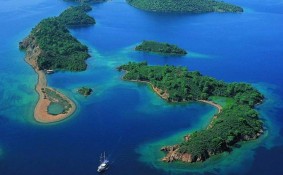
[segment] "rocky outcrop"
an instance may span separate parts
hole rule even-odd
[[[19,45],[20,49],[27,49],[29,47],[34,48],[35,46],[35,41],[34,43],[35,39],[32,37],[30,36],[26,38],[21,42],[19,42]]]
[[[245,141],[254,140],[256,139],[264,133],[263,129],[260,129],[259,132],[253,135],[246,135],[242,136],[241,140]]]
[[[174,151],[178,149],[179,147],[179,145],[174,145],[172,146],[165,146],[161,148],[161,151],[168,152]]]
[[[162,151],[166,153],[166,155],[163,159],[162,157],[162,161],[167,162],[172,162],[177,161],[188,162],[190,163],[194,161],[192,158],[191,154],[185,153],[183,154],[179,152],[179,145],[175,145],[171,146],[165,146],[161,148],[161,152]],[[200,158],[199,161],[201,160]]]
[[[172,162],[177,160],[181,160],[182,158],[182,153],[181,155],[178,151],[179,147],[179,145],[175,145],[171,146],[165,146],[161,148],[161,151],[166,152],[167,155],[162,159],[162,161],[167,162]]]
[[[19,46],[21,50],[22,49],[26,51],[26,55],[25,60],[35,69],[39,69],[38,67],[37,60],[42,53],[42,51],[36,42],[36,39],[32,36],[30,35],[21,42],[19,42]]]
[[[189,134],[185,136],[184,135],[184,140],[187,141],[191,140],[190,139],[190,134]]]
[[[256,139],[264,133],[264,131],[262,128],[259,132],[254,135],[245,135],[241,137],[236,138],[234,141],[229,144],[224,142],[221,146],[221,151],[215,152],[209,151],[205,151],[205,155],[199,156],[194,156],[193,158],[192,154],[188,153],[181,153],[179,150],[180,146],[178,144],[171,146],[163,146],[160,150],[166,153],[166,156],[162,158],[163,163],[164,162],[171,163],[169,162],[180,161],[189,163],[196,162],[202,162],[214,155],[227,151],[231,151],[231,149],[229,146],[233,145],[238,142],[243,141],[255,140]],[[190,139],[190,135],[187,135],[183,137],[185,141],[189,141]]]

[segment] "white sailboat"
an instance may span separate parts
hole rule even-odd
[[[109,167],[109,160],[106,158],[105,153],[105,151],[103,155],[101,153],[100,160],[100,165],[99,165],[97,170],[98,172],[102,172],[106,171]]]

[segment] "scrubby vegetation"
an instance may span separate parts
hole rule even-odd
[[[68,101],[69,100],[67,100],[60,95],[60,93],[59,93],[53,89],[49,88],[45,88],[45,92],[46,96],[52,103],[56,103],[63,107],[63,111],[62,112],[63,114],[68,112],[72,106],[71,105]]]
[[[135,7],[145,10],[149,11],[166,12],[185,12],[194,13],[215,12],[243,12],[243,10],[241,7],[226,3],[221,1],[209,0],[177,0],[179,1],[173,0],[126,0],[129,4]]]
[[[86,14],[85,12],[91,11],[92,9],[90,6],[86,5],[81,5],[83,6],[71,7],[69,8],[62,13],[60,14],[59,18],[60,22],[61,22],[66,25],[72,25],[70,26],[79,25],[90,25],[95,24],[95,19]]]
[[[216,119],[214,119],[209,128],[194,132],[190,135],[190,139],[187,141],[183,141],[180,145],[179,152],[184,153],[189,153],[192,157],[192,161],[196,161],[199,157],[201,160],[205,160],[212,155],[232,150],[232,146],[241,141],[245,141],[258,138],[257,137],[261,134],[263,125],[262,121],[258,119],[258,114],[255,110],[250,107],[246,105],[240,105],[236,103],[229,108],[224,108],[222,112],[218,114]]]
[[[73,25],[86,25],[95,23],[94,19],[86,14],[86,10],[87,11],[91,10],[91,6],[83,5],[84,6],[73,7],[69,8],[62,13],[59,17],[48,18],[41,21],[32,31],[28,38],[19,44],[21,49],[27,49],[28,47],[35,48],[37,45],[41,51],[37,59],[37,64],[40,70],[49,69],[65,70],[74,71],[80,71],[85,70],[87,66],[85,60],[91,56],[88,53],[88,48],[84,45],[80,43],[77,39],[72,36],[66,26]]]
[[[79,93],[84,96],[88,96],[92,94],[91,93],[94,91],[90,88],[86,87],[81,87],[80,89],[79,87],[78,93]]]
[[[78,71],[85,70],[87,66],[85,61],[89,56],[88,52],[88,48],[84,45],[83,45],[76,39],[71,35],[65,25],[62,24],[58,19],[54,18],[50,18],[43,20],[35,27],[31,33],[31,35],[36,41],[38,45],[42,51],[38,58],[37,62],[39,69],[57,69],[74,71]]]
[[[183,49],[179,48],[178,46],[166,43],[159,42],[153,41],[143,41],[141,44],[135,47],[135,50],[139,51],[152,52],[164,54],[182,55],[186,55],[188,53]]]
[[[224,97],[229,99],[229,105],[224,106],[223,110],[213,120],[208,128],[192,133],[189,140],[186,140],[181,143],[178,150],[182,154],[187,153],[191,155],[193,161],[205,160],[210,156],[224,151],[231,150],[233,145],[239,141],[255,139],[262,133],[263,123],[258,117],[258,113],[254,109],[255,105],[261,102],[264,98],[262,94],[250,85],[245,83],[227,83],[215,79],[211,77],[201,75],[199,72],[189,72],[186,67],[164,66],[148,66],[146,62],[140,63],[131,63],[123,65],[118,68],[120,70],[124,70],[128,73],[122,78],[126,80],[136,80],[149,82],[152,86],[161,90],[161,93],[167,93],[166,99],[170,102],[178,102],[204,100],[212,100],[218,97]]]
[[[168,93],[169,95],[167,100],[170,102],[178,102],[194,100],[205,100],[212,96],[233,97],[238,104],[253,106],[261,101],[263,97],[260,93],[249,84],[241,83],[231,83],[229,84],[222,81],[219,81],[211,77],[206,76],[202,76],[199,72],[189,72],[186,67],[164,66],[148,66],[146,62],[138,63],[131,63],[123,65],[117,69],[127,71],[126,75],[123,78],[126,80],[134,80],[147,81],[151,83],[154,87],[161,89],[164,93]]]

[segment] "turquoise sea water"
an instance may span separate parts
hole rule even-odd
[[[160,14],[141,11],[128,5],[124,1],[114,0],[101,4],[94,4],[90,15],[96,18],[97,24],[91,27],[71,29],[72,34],[89,47],[92,56],[88,61],[88,71],[76,73],[64,72],[48,75],[49,85],[62,91],[76,102],[78,109],[72,117],[60,123],[48,125],[36,123],[33,118],[33,110],[38,97],[34,89],[37,78],[35,72],[24,61],[24,53],[18,50],[18,44],[41,19],[57,15],[71,4],[58,0],[11,0],[1,2],[0,13],[1,24],[0,33],[0,145],[0,175],[75,174],[95,174],[100,153],[106,150],[111,161],[111,167],[106,174],[121,175],[134,174],[139,175],[188,174],[283,174],[283,121],[282,117],[283,109],[282,97],[283,93],[283,57],[283,1],[271,0],[229,1],[245,7],[245,14],[220,14],[216,13],[202,14]],[[257,141],[244,144],[230,154],[224,154],[213,158],[202,164],[189,165],[180,163],[166,164],[159,161],[163,154],[159,150],[161,145],[177,143],[185,133],[205,127],[216,110],[209,105],[196,103],[171,105],[165,102],[152,92],[148,85],[121,81],[122,73],[116,71],[116,66],[130,61],[147,61],[153,65],[185,65],[191,70],[198,70],[204,74],[229,82],[240,81],[251,83],[266,96],[265,102],[257,108],[266,124],[267,133]],[[158,40],[177,44],[189,51],[188,56],[179,58],[134,52],[133,47],[144,39]],[[86,98],[76,94],[76,89],[82,86],[94,88],[94,94]]]

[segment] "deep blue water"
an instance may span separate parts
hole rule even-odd
[[[59,14],[71,4],[58,0],[12,0],[1,1],[0,14],[1,27],[0,32],[0,154],[0,175],[46,174],[96,174],[99,154],[105,150],[110,156],[111,166],[107,174],[120,175],[134,174],[138,175],[187,174],[283,174],[283,121],[282,117],[283,109],[282,101],[283,91],[283,36],[283,0],[251,0],[247,2],[242,0],[233,0],[229,1],[245,7],[245,14],[220,14],[216,13],[202,14],[161,14],[141,11],[128,5],[123,1],[114,0],[101,4],[94,4],[90,15],[96,18],[97,24],[92,27],[70,29],[72,34],[90,48],[91,57],[88,61],[88,71],[78,73],[62,72],[48,76],[48,84],[59,89],[74,99],[78,107],[76,114],[69,119],[56,124],[45,125],[34,122],[33,111],[37,98],[34,88],[37,77],[31,67],[24,62],[24,53],[18,50],[18,44],[41,19]],[[225,155],[213,159],[202,165],[191,166],[162,164],[155,158],[159,156],[158,144],[181,140],[183,133],[205,127],[215,110],[211,106],[195,103],[174,105],[166,103],[153,93],[147,85],[120,81],[122,75],[114,68],[129,61],[146,61],[153,65],[162,65],[166,64],[187,66],[191,70],[197,70],[204,74],[229,82],[238,81],[251,83],[265,94],[266,100],[264,104],[258,107],[262,118],[265,122],[268,131],[266,135],[254,143],[245,144],[230,155]],[[189,56],[179,58],[134,52],[133,47],[141,41],[149,39],[174,43],[189,51]],[[78,95],[75,89],[86,85],[94,88],[94,94],[86,98]]]

